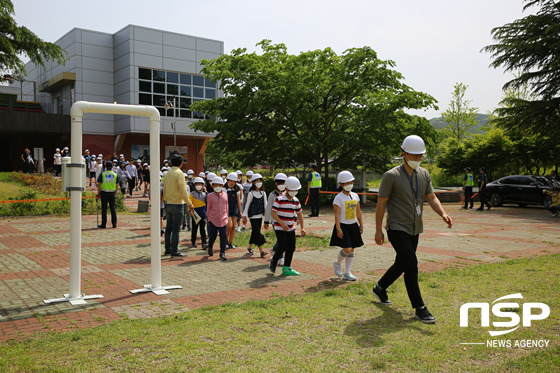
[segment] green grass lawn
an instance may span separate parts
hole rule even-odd
[[[360,282],[341,287],[329,282],[325,289],[287,297],[273,296],[269,299],[201,308],[176,315],[151,319],[117,321],[97,328],[35,335],[27,340],[5,342],[0,349],[0,371],[90,372],[99,371],[150,372],[161,371],[234,372],[353,372],[556,372],[560,370],[560,322],[558,289],[560,284],[560,254],[447,270],[421,275],[420,283],[426,303],[438,320],[436,324],[425,325],[415,320],[401,278],[394,285],[388,293],[394,305],[382,305],[375,301],[370,291],[372,284]],[[551,314],[547,319],[533,322],[531,327],[521,327],[512,333],[497,337],[489,337],[488,328],[479,327],[480,313],[471,310],[469,328],[459,328],[459,307],[466,302],[492,302],[499,297],[520,292],[524,298],[521,302],[543,302],[551,308]],[[548,348],[493,348],[480,345],[464,346],[460,342],[484,342],[491,339],[506,340],[544,339],[550,341]]]

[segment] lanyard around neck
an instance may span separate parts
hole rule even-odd
[[[418,184],[418,177],[416,177],[416,181],[417,187],[416,185],[416,190],[414,189],[412,181],[406,170],[403,163],[403,166],[402,166],[405,173],[410,184],[412,190],[415,196],[416,200],[418,200],[418,189],[419,191]]]

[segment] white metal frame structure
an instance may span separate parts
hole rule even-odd
[[[150,175],[150,185],[154,187],[159,185],[159,173],[160,135],[160,113],[154,106],[95,103],[83,101],[78,101],[71,106],[71,145],[72,153],[70,167],[70,175],[71,187],[67,188],[71,192],[70,239],[70,294],[64,294],[64,298],[44,300],[44,303],[69,302],[73,305],[86,304],[88,299],[102,298],[102,295],[92,295],[86,296],[81,294],[81,238],[82,192],[86,190],[82,184],[81,170],[82,128],[82,122],[84,113],[95,113],[146,116],[150,121],[150,167],[152,171]],[[150,292],[160,295],[170,293],[166,290],[183,288],[177,285],[162,287],[161,282],[161,257],[159,217],[159,209],[154,207],[160,205],[159,188],[155,188],[156,193],[150,193],[150,203],[152,207],[150,216],[151,226],[151,284],[139,289],[131,290],[131,293]]]

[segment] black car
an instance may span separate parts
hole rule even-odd
[[[554,186],[560,186],[559,182],[543,176],[514,175],[501,178],[487,184],[486,195],[492,206],[500,206],[505,203],[514,203],[524,207],[530,204],[535,205],[543,205],[551,203],[551,197],[547,195],[543,194],[543,189],[551,191]]]

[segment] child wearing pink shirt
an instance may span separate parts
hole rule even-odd
[[[208,193],[207,200],[208,235],[208,255],[213,257],[213,245],[219,231],[220,239],[220,260],[227,260],[225,253],[227,240],[226,236],[227,232],[228,218],[228,214],[229,210],[228,205],[228,196],[223,190],[224,180],[220,177],[215,177],[212,181],[213,192]]]

